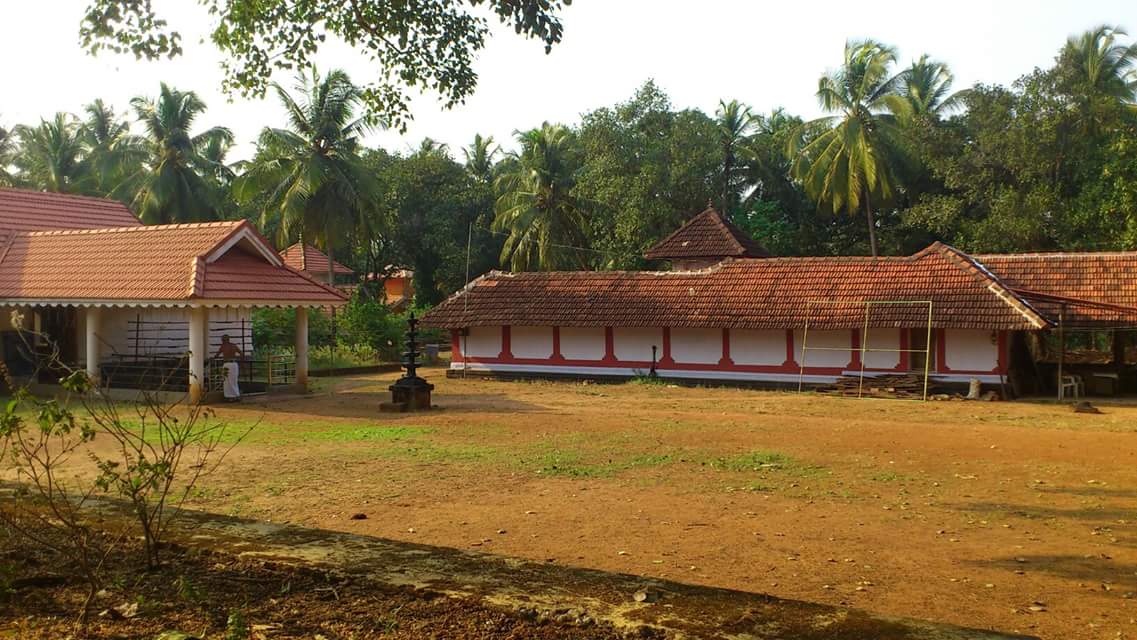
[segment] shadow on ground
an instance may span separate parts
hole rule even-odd
[[[886,618],[862,611],[771,597],[761,594],[691,585],[656,579],[528,561],[455,549],[187,511],[171,530],[170,542],[239,556],[313,567],[382,585],[407,586],[455,596],[472,596],[496,606],[566,619],[585,617],[629,630],[651,628],[666,632],[669,638],[756,640],[989,640],[1023,637],[907,619]],[[108,522],[124,516],[124,505],[104,501],[95,506]]]

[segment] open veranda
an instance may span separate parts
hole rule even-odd
[[[873,611],[1055,638],[1128,637],[1137,633],[1137,517],[1133,516],[1137,406],[1104,406],[1102,415],[1076,414],[1060,403],[929,402],[914,410],[913,402],[720,388],[689,388],[649,383],[509,382],[445,378],[440,369],[428,369],[440,410],[421,414],[379,415],[376,408],[396,374],[320,379],[314,396],[217,408],[219,420],[253,430],[189,501],[194,509],[571,565],[746,590]]]

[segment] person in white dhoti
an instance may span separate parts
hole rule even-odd
[[[240,391],[238,382],[239,376],[239,366],[237,360],[243,356],[241,349],[231,342],[230,335],[222,335],[222,341],[216,356],[224,361],[222,368],[224,373],[223,388],[224,397],[228,401],[235,402],[240,400]]]

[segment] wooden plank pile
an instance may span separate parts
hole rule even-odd
[[[924,387],[924,375],[913,373],[911,374],[895,374],[872,376],[865,376],[861,387],[861,377],[853,375],[840,377],[834,383],[817,387],[816,392],[855,397],[859,394],[866,396],[888,398],[918,399],[923,397]]]

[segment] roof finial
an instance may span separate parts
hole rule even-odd
[[[707,209],[714,209],[713,199],[709,198],[708,197],[707,205]]]

